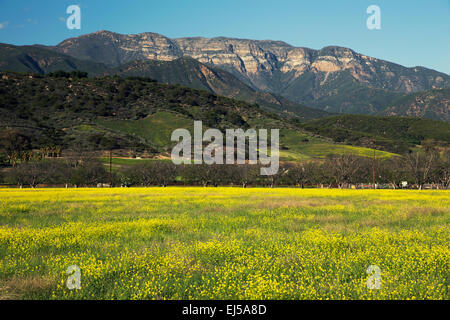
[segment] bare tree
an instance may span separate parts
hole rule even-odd
[[[108,173],[102,163],[98,161],[94,160],[84,161],[79,165],[73,169],[71,178],[74,185],[78,186],[82,185],[89,186],[95,185],[99,183],[104,182],[108,180]]]
[[[127,168],[123,170],[124,175],[126,175],[129,179],[130,184],[133,185],[139,185],[148,187],[154,184],[154,172],[152,167],[147,163],[141,163]]]
[[[10,129],[6,129],[2,134],[0,138],[0,147],[4,150],[7,155],[9,163],[14,167],[16,165],[18,160],[22,157],[22,153],[30,147],[29,140],[24,136],[17,131]]]
[[[156,161],[148,163],[144,163],[132,166],[122,170],[122,180],[127,177],[126,181],[128,185],[140,185],[148,187],[149,186],[155,186],[159,185],[164,187],[173,182],[175,179],[178,171],[176,167],[173,163],[165,161]]]
[[[176,165],[175,165],[171,162],[166,161],[160,162],[162,161],[156,161],[152,164],[154,175],[154,181],[155,181],[157,185],[162,185],[160,186],[165,187],[176,179],[177,173],[178,171]]]
[[[301,164],[288,165],[286,168],[286,177],[289,182],[295,185],[298,185],[302,187],[300,188],[304,188],[305,181],[308,179],[309,172],[307,172],[307,169],[305,164],[303,163],[299,163]]]
[[[361,165],[362,158],[351,155],[344,154],[339,156],[327,159],[325,163],[325,168],[329,174],[333,181],[339,188],[343,187],[345,183],[350,183],[354,182]]]
[[[256,165],[242,164],[237,164],[233,165],[232,175],[232,179],[233,183],[240,184],[244,188],[245,188],[251,183],[252,183],[256,182],[258,175],[260,171],[260,166]]]
[[[404,169],[403,162],[402,158],[398,157],[392,157],[392,158],[381,160],[377,168],[378,175],[379,179],[383,182],[389,183],[394,189],[400,188],[400,183],[405,180],[408,180],[406,170]]]
[[[436,169],[434,173],[437,181],[447,190],[450,186],[450,150],[448,149],[446,150],[445,150],[442,156],[439,160],[437,164]]]
[[[270,188],[273,188],[278,184],[283,182],[283,178],[286,178],[286,173],[289,167],[283,164],[280,164],[278,171],[274,174],[265,177],[265,178],[269,183]]]
[[[15,183],[21,186],[28,185],[32,188],[36,188],[38,184],[46,183],[48,180],[49,165],[45,162],[26,162],[18,165],[12,169],[9,173],[8,178],[9,182]]]
[[[192,184],[200,184],[206,187],[214,183],[214,181],[217,181],[217,173],[218,167],[214,165],[202,164],[193,164],[186,167],[184,171],[184,175],[186,180]]]
[[[429,181],[433,170],[438,163],[439,159],[439,153],[436,147],[432,143],[427,141],[422,143],[423,147],[423,151],[413,152],[407,154],[404,158],[404,165],[408,170],[414,182],[418,185],[419,189],[422,189],[424,184],[432,181]]]

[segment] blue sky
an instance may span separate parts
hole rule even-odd
[[[420,65],[450,74],[450,0],[315,0],[158,0],[39,0],[0,0],[0,42],[22,45],[27,44],[38,44],[54,45],[65,39],[100,30],[108,30],[125,34],[148,32],[155,32],[170,37],[202,36],[207,37],[223,36],[240,38],[282,40],[292,45],[317,49],[330,45],[337,45],[351,48],[358,52],[404,65],[410,67]],[[69,30],[66,26],[66,8],[73,4],[79,5],[81,9],[81,30]],[[366,8],[373,3],[381,8],[381,30],[368,30],[366,26],[367,17]]]

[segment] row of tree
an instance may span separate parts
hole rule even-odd
[[[426,152],[411,153],[402,157],[394,157],[387,159],[375,161],[369,158],[350,155],[342,155],[320,160],[308,161],[300,163],[281,163],[278,173],[272,176],[261,176],[259,165],[175,165],[169,161],[153,161],[125,167],[110,173],[104,164],[93,158],[81,158],[47,159],[22,163],[8,170],[3,179],[6,183],[35,187],[40,184],[58,184],[78,186],[94,186],[100,183],[110,184],[114,186],[148,186],[189,185],[215,186],[224,185],[238,185],[245,187],[250,185],[267,186],[273,187],[278,185],[336,187],[342,188],[354,184],[388,184],[395,188],[400,188],[402,180],[421,188],[424,184],[433,183],[447,189],[450,185],[450,151],[441,154],[435,150],[426,150]]]

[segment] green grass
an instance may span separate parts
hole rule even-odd
[[[407,152],[408,149],[420,144],[423,140],[432,139],[447,144],[450,139],[450,125],[448,122],[408,117],[397,117],[358,115],[349,115],[341,115],[310,121],[300,125],[306,130],[337,141],[355,145],[363,145],[364,141],[369,141],[373,140],[377,146],[389,151],[400,152]]]
[[[0,189],[0,299],[448,299],[450,196],[448,191],[296,189],[193,188],[162,188],[70,189]],[[65,285],[67,267],[75,265],[81,269],[81,290],[69,290]],[[366,285],[368,277],[366,270],[371,264],[381,268],[381,290],[369,290]]]
[[[309,155],[313,155],[316,157],[324,157],[328,155],[334,155],[349,154],[367,157],[373,157],[373,149],[344,145],[335,144],[327,143],[322,143],[320,144],[311,144],[298,147],[299,152]],[[376,150],[376,158],[389,158],[396,155],[395,154],[383,151]]]
[[[315,137],[308,134],[290,130],[281,130],[280,137],[281,144],[289,148],[286,150],[280,150],[280,159],[286,161],[299,161],[314,158],[323,158],[329,155],[334,155],[351,154],[359,156],[369,157],[373,157],[373,149],[362,147],[352,146],[340,144],[335,144],[328,142],[324,139],[319,137]],[[376,158],[389,158],[396,155],[396,154],[384,151],[376,150]]]
[[[143,163],[147,163],[157,161],[172,161],[169,159],[145,159],[125,158],[112,158],[112,161],[111,161],[113,165],[133,165]],[[109,164],[109,158],[99,158],[99,159],[102,163]]]
[[[184,117],[174,113],[168,112],[157,112],[143,119],[137,120],[97,120],[99,124],[110,129],[115,130],[143,138],[147,142],[158,147],[165,147],[173,144],[170,140],[173,131],[178,128],[185,128],[189,130],[193,128],[193,120]]]

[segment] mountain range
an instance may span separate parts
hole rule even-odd
[[[107,31],[101,31],[94,33],[66,40],[51,49],[74,57],[103,63],[112,68],[134,60],[149,60],[172,61],[184,56],[192,57],[202,63],[228,71],[237,77],[246,84],[255,89],[280,95],[294,102],[332,112],[355,113],[375,113],[380,111],[388,104],[403,94],[450,86],[450,76],[439,72],[421,67],[408,68],[392,63],[357,53],[347,48],[332,46],[317,50],[292,46],[282,41],[261,41],[220,37],[211,39],[198,37],[171,39],[155,33],[145,33],[133,35],[123,35]]]
[[[91,76],[112,75],[118,75],[126,77],[148,77],[163,83],[184,85],[196,89],[201,89],[216,94],[238,99],[251,103],[256,103],[266,110],[287,115],[292,115],[297,118],[305,120],[329,116],[329,113],[299,104],[277,95],[256,90],[245,84],[229,72],[203,64],[192,58],[184,57],[171,61],[145,60],[138,60],[123,64],[119,67],[108,67],[102,63],[79,59],[53,51],[41,46],[17,46],[6,44],[0,44],[0,70],[19,72],[29,72],[43,74],[60,70],[67,71],[88,71]]]
[[[107,31],[100,31],[75,38],[67,39],[55,46],[43,46],[39,45],[19,47],[8,45],[0,45],[0,70],[29,71],[44,73],[58,69],[87,71],[92,75],[113,75],[150,77],[165,83],[178,84],[258,104],[264,109],[306,120],[328,116],[332,113],[413,116],[449,121],[449,96],[450,78],[447,74],[421,67],[410,68],[364,55],[347,48],[331,46],[317,50],[292,46],[282,41],[236,39],[221,37],[208,39],[199,37],[171,39],[159,34],[149,32],[132,35],[125,35]]]

